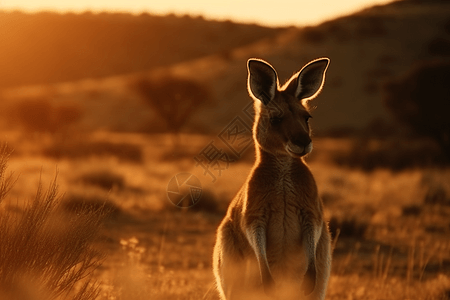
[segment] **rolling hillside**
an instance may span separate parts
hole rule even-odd
[[[210,64],[218,66],[217,78],[221,80],[210,79],[217,92],[217,101],[222,109],[215,115],[206,113],[200,115],[205,117],[210,116],[209,120],[204,120],[207,125],[230,109],[228,120],[232,119],[248,101],[245,85],[246,72],[245,61],[250,57],[260,57],[272,63],[278,72],[281,81],[285,80],[307,62],[318,57],[328,56],[331,60],[326,82],[322,93],[314,103],[317,107],[313,114],[313,127],[319,132],[358,130],[380,123],[387,123],[387,128],[392,119],[382,103],[383,93],[382,86],[385,81],[404,75],[415,65],[423,61],[450,59],[450,3],[439,1],[400,1],[383,6],[373,7],[355,14],[326,22],[317,27],[295,28],[283,33],[272,39],[255,43],[251,46],[235,50],[233,58],[222,69],[223,61],[210,59]],[[185,68],[184,72],[189,73],[189,68],[195,69],[201,65],[209,65],[203,61],[179,68]]]
[[[313,114],[313,126],[317,133],[350,132],[376,127],[391,130],[392,118],[383,105],[382,85],[386,81],[405,74],[416,64],[424,61],[450,58],[450,3],[441,1],[399,1],[386,5],[369,8],[351,15],[328,21],[316,27],[276,29],[270,29],[254,26],[206,21],[200,19],[180,18],[157,19],[161,22],[188,22],[199,25],[184,35],[164,35],[167,39],[166,45],[182,44],[180,38],[187,47],[166,52],[161,49],[160,54],[164,59],[155,64],[154,56],[150,55],[140,64],[136,64],[144,55],[134,57],[133,62],[127,62],[126,51],[135,51],[133,47],[124,47],[113,52],[121,58],[104,56],[109,62],[116,61],[124,66],[108,69],[109,63],[97,71],[104,75],[113,70],[131,71],[128,75],[111,77],[100,80],[87,80],[48,86],[4,90],[4,99],[12,101],[35,94],[50,98],[53,103],[77,103],[83,107],[84,115],[81,121],[83,128],[95,129],[100,128],[125,131],[147,130],[152,131],[164,130],[160,117],[150,110],[130,86],[130,82],[142,77],[155,78],[168,74],[188,78],[204,85],[211,92],[211,102],[197,111],[183,130],[217,134],[237,115],[245,117],[242,111],[250,102],[246,89],[246,60],[251,57],[258,57],[268,60],[277,69],[281,81],[286,79],[310,60],[323,56],[329,57],[331,62],[323,92],[314,103],[317,107]],[[208,42],[204,39],[206,32],[221,32],[228,26],[233,27],[234,35],[217,36]],[[92,54],[90,48],[86,48],[92,59],[102,57],[101,53]],[[191,40],[194,36],[204,42],[200,48],[198,40]],[[70,18],[94,18],[88,16],[70,16]],[[96,70],[93,63],[89,72]],[[238,34],[239,40],[232,40]],[[48,76],[56,74],[49,71]]]
[[[124,13],[107,13],[95,14],[88,12],[81,14],[61,14],[46,12],[31,14],[16,12],[9,13],[0,11],[0,87],[7,87],[36,84],[45,84],[91,78],[98,78],[141,71],[197,58],[214,53],[226,53],[232,49],[278,33],[280,29],[263,27],[249,24],[237,24],[230,21],[221,22],[205,20],[201,17],[179,16],[158,16],[143,14],[137,16]]]

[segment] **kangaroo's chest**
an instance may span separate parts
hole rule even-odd
[[[290,192],[280,193],[277,191],[271,199],[271,203],[267,206],[270,212],[267,216],[267,237],[271,245],[282,245],[286,246],[293,242],[300,239],[301,233],[301,207],[294,202],[299,200],[295,198],[295,194]]]
[[[302,233],[302,228],[307,220],[311,210],[311,204],[316,202],[316,187],[313,180],[311,180],[310,173],[302,170],[294,170],[287,168],[286,170],[282,170],[277,173],[273,172],[272,183],[266,192],[269,199],[265,202],[267,214],[267,229],[268,239],[271,245],[279,245],[280,251],[295,248],[300,244]]]
[[[303,164],[293,165],[287,165],[274,164],[270,165],[264,165],[260,168],[256,168],[248,187],[248,211],[249,215],[254,215],[261,219],[265,224],[268,242],[269,245],[274,245],[274,251],[283,251],[289,249],[295,245],[299,245],[302,237],[302,228],[316,205],[317,197],[317,188],[311,173],[307,167]]]

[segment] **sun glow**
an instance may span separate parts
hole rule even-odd
[[[239,22],[252,22],[270,26],[313,25],[329,19],[353,12],[366,7],[391,2],[391,0],[349,0],[336,2],[335,0],[298,1],[292,0],[265,1],[247,0],[218,0],[212,2],[208,0],[174,0],[156,1],[136,0],[132,1],[122,0],[69,0],[65,1],[53,0],[0,0],[0,9],[7,10],[20,10],[30,12],[42,11],[75,12],[91,11],[95,12],[106,11],[121,11],[133,13],[149,12],[155,14],[166,14],[171,13],[180,14],[201,15],[209,19],[217,19],[221,20],[228,19]]]

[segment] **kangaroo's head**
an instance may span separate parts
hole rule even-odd
[[[250,96],[255,100],[255,121],[253,129],[253,134],[256,145],[265,151],[277,155],[289,155],[295,157],[300,157],[312,152],[311,130],[308,122],[311,117],[306,105],[307,101],[317,96],[320,92],[324,82],[325,73],[329,64],[329,58],[322,58],[313,61],[304,66],[298,73],[294,74],[284,86],[280,87],[276,71],[269,63],[258,59],[249,59],[248,64],[248,88]]]

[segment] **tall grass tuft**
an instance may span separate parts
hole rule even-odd
[[[20,211],[8,209],[2,203],[0,210],[0,299],[49,299],[91,300],[97,298],[99,291],[99,286],[93,278],[93,272],[101,261],[101,255],[92,248],[91,244],[100,226],[105,212],[100,208],[77,214],[66,213],[59,207],[60,199],[55,177],[46,191],[39,185],[35,198],[24,206]],[[14,182],[12,175],[5,177],[8,155],[4,150],[0,155],[0,202],[5,199]]]
[[[0,153],[0,205],[6,196],[13,186],[15,181],[14,177],[11,174],[7,176],[6,174],[7,164],[11,151],[7,149],[9,148],[5,145],[1,148]]]

